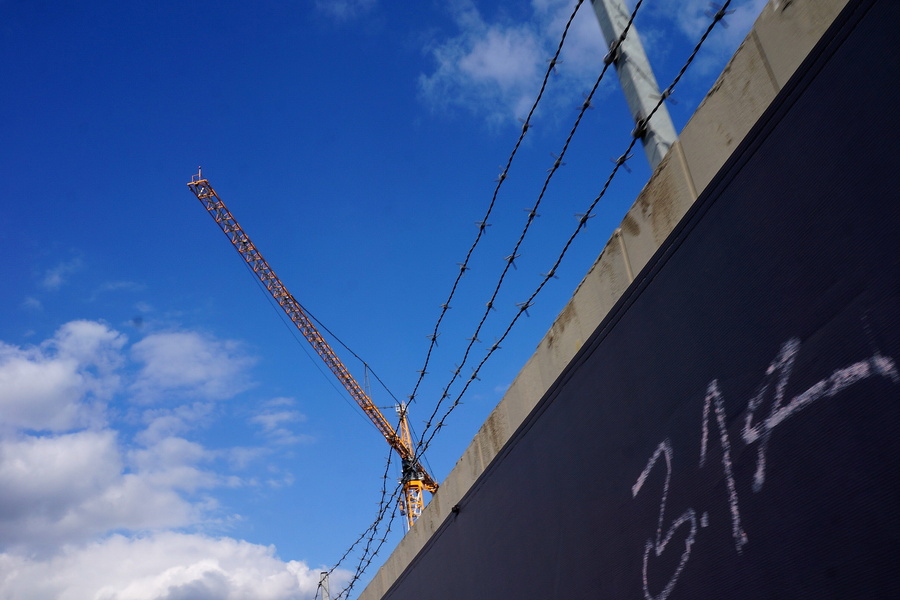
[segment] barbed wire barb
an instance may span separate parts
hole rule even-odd
[[[522,122],[521,132],[498,179],[485,215],[481,221],[486,224],[493,211],[502,185],[507,178],[511,167],[526,134],[532,125],[531,120],[544,95],[550,77],[559,61],[559,57],[574,19],[584,0],[577,1],[565,25],[554,55],[550,60],[538,93],[527,115]],[[462,276],[468,268],[468,264],[485,231],[484,227],[480,227],[475,239],[469,249],[463,262],[459,264],[461,269],[452,285],[445,304],[449,305],[455,295]],[[435,346],[433,342],[427,349],[423,367],[413,389],[412,396],[416,396],[433,353]],[[442,309],[432,332],[436,334],[439,330],[447,311]]]
[[[578,214],[578,224],[565,243],[551,268],[542,275],[542,280],[526,301],[516,304],[519,308],[503,332],[488,349],[450,405],[439,418],[435,420],[443,401],[451,397],[449,390],[465,364],[487,317],[494,309],[496,297],[511,261],[502,274],[474,334],[470,338],[462,360],[455,369],[453,378],[443,391],[416,445],[415,457],[421,457],[429,448],[436,434],[447,427],[446,419],[460,405],[471,383],[479,379],[478,375],[493,353],[502,348],[502,343],[549,281],[557,277],[556,273],[575,239],[584,229],[588,220],[594,216],[594,209],[605,196],[613,180],[621,168],[628,169],[626,163],[639,139],[632,135],[626,149],[617,159],[613,159],[614,165],[603,185],[584,213]],[[389,496],[387,483],[393,452],[387,460],[377,514],[372,524],[361,534],[328,572],[336,570],[362,542],[366,540],[355,570],[346,587],[335,596],[335,600],[348,597],[350,592],[386,542],[397,514],[397,501],[403,485],[397,485]],[[659,97],[657,102],[644,121],[649,122],[662,104],[669,98],[714,28],[730,12],[728,8],[733,0],[726,0],[713,16],[711,22],[672,82]],[[463,263],[459,263],[460,270],[437,321],[423,367],[419,370],[420,376],[410,397],[412,402],[425,375],[443,318],[449,308],[460,279],[468,267],[469,260],[485,228],[481,228]],[[531,118],[543,94],[549,75],[556,62],[552,62],[546,74],[541,90],[528,116],[523,123],[522,132],[502,173],[506,174],[530,125]],[[552,176],[552,172],[546,179],[537,201],[530,211],[528,222],[510,256],[515,256],[540,203],[542,197]],[[627,26],[607,57],[611,56],[626,35],[643,1],[638,0]],[[589,103],[585,102],[558,158],[562,158]],[[584,0],[579,0],[568,21],[556,53],[558,57],[573,19]],[[505,175],[498,182],[486,215],[482,222],[486,222],[493,208]],[[614,58],[604,60],[604,67],[588,99],[592,97],[608,68],[614,62]],[[382,535],[378,538],[378,531],[384,518],[388,520]]]
[[[575,239],[586,227],[587,221],[594,216],[593,212],[596,206],[605,195],[617,173],[623,168],[631,172],[625,163],[630,158],[639,138],[630,135],[630,142],[617,159],[613,159],[614,166],[597,196],[593,200],[586,211],[578,215],[579,219],[577,226],[564,245],[556,261],[526,302],[532,302],[548,282],[554,275]],[[651,119],[671,94],[697,56],[701,48],[715,27],[727,12],[732,0],[726,0],[713,17],[709,25],[672,81],[658,99],[654,107],[646,117],[646,123]],[[436,434],[445,424],[446,418],[458,407],[473,379],[469,379],[439,420],[435,421],[441,402],[436,406],[416,447],[416,456],[421,456],[426,452]],[[473,371],[476,375],[499,347],[525,311],[520,309],[513,317],[504,332],[497,341],[488,351]],[[643,0],[639,0],[619,41],[623,40],[637,13]],[[424,436],[433,422],[434,428],[428,437]],[[606,63],[596,86],[610,64]],[[472,345],[470,344],[463,357],[467,357]],[[476,336],[484,321],[484,317],[476,330]],[[443,390],[448,391],[454,379]],[[497,290],[488,305],[491,306]]]
[[[562,160],[566,153],[575,135],[592,100],[610,67],[611,62],[605,62],[602,69],[589,93],[585,97],[585,99],[558,155],[554,153],[555,162],[553,167],[549,170],[541,189],[533,206],[529,211],[529,216],[518,239],[513,247],[510,257],[518,254],[519,249],[528,233],[538,209],[544,197],[556,170],[563,164]],[[511,266],[511,262],[507,262],[499,277],[498,281],[479,323],[476,327],[473,337],[477,337],[484,325],[500,291]],[[620,37],[620,41],[625,39],[632,26],[635,17],[642,6],[643,0],[638,0]],[[423,430],[423,436],[428,432],[442,405],[442,399],[436,405]],[[463,352],[462,365],[466,364],[473,345],[471,342]],[[456,380],[455,376],[443,389],[447,392]],[[420,439],[415,450],[419,456],[422,443]]]

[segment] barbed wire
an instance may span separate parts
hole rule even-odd
[[[433,331],[429,336],[430,342],[422,368],[419,372],[419,376],[409,397],[410,402],[415,402],[418,390],[425,376],[440,332],[440,327],[454,297],[462,277],[469,268],[468,265],[472,255],[485,233],[486,229],[489,225],[488,221],[493,211],[500,190],[507,176],[524,138],[531,125],[531,120],[544,94],[550,77],[559,61],[559,56],[566,40],[571,25],[584,0],[577,0],[576,4],[566,23],[555,53],[549,61],[540,89],[522,126],[520,134],[509,156],[505,166],[499,175],[487,210],[482,220],[477,222],[478,230],[476,236],[463,261],[459,265],[459,269],[447,299],[441,306],[441,310]]]
[[[402,483],[396,486],[374,526],[371,530],[371,534],[367,538],[367,542],[363,552],[357,564],[355,572],[345,587],[333,599],[338,600],[342,597],[348,597],[350,592],[371,564],[386,542],[393,529],[393,524],[398,512],[396,508],[403,487]],[[383,534],[377,539],[378,527],[387,512],[387,508],[393,506],[394,510],[389,511],[390,516]]]
[[[437,412],[436,408],[423,431],[423,436],[416,445],[416,457],[427,451],[436,434],[445,426],[446,419],[459,405],[472,382],[478,379],[478,374],[487,361],[500,347],[522,315],[532,305],[535,298],[552,278],[575,239],[585,227],[599,201],[603,198],[616,175],[630,157],[632,151],[640,138],[637,134],[641,128],[636,128],[626,149],[614,162],[614,166],[597,196],[593,200],[585,212],[578,215],[579,223],[564,245],[556,261],[526,301],[518,304],[519,308],[503,333],[488,350],[450,406],[441,417],[428,437],[424,437],[426,431],[430,430],[432,421]],[[690,66],[708,37],[719,22],[729,13],[728,8],[733,0],[726,0],[711,16],[712,20],[673,80],[660,95],[659,99],[643,122],[648,123],[671,94]],[[449,395],[449,383],[438,402],[438,407]],[[628,24],[629,28],[642,1],[639,0]],[[450,384],[455,381],[459,374],[458,368]],[[627,26],[619,40],[624,39]],[[607,70],[607,63],[600,76]],[[467,355],[472,344],[465,350]]]
[[[506,179],[525,136],[531,126],[531,120],[545,92],[551,75],[554,71],[572,23],[584,0],[577,0],[564,28],[555,53],[549,62],[538,93],[524,121],[518,138],[497,181],[490,203],[482,220],[478,222],[478,232],[463,261],[446,300],[441,306],[441,310],[433,331],[422,369],[409,397],[410,402],[415,402],[417,392],[426,374],[440,331],[440,327],[454,297],[462,277],[468,269],[469,261],[489,225],[488,221],[494,209],[501,188]],[[363,540],[368,540],[359,561],[355,572],[347,586],[336,596],[336,600],[350,591],[386,541],[390,526],[396,516],[396,508],[392,511],[386,534],[380,538],[374,550],[370,552],[372,542],[380,524],[384,518],[389,506],[395,506],[402,484],[397,486],[388,502],[385,502],[387,491],[387,471],[386,469],[378,514],[373,522],[351,545],[338,561],[327,573],[332,574]]]
[[[382,483],[376,515],[372,523],[356,539],[333,566],[327,572],[329,576],[340,566],[363,541],[367,540],[362,552],[353,576],[348,587],[352,586],[364,572],[360,567],[366,560],[370,552],[372,541],[377,534],[379,527],[387,512],[392,506],[396,506],[398,491],[402,486],[398,485],[392,494],[388,496],[388,482],[394,456],[394,452],[390,451],[388,455],[382,479]],[[386,539],[388,532],[382,537]],[[315,595],[318,596],[318,588]]]
[[[373,531],[371,536],[368,538],[365,552],[361,557],[358,563],[354,574],[348,583],[334,598],[334,600],[340,600],[340,598],[347,598],[358,581],[371,565],[372,561],[376,558],[387,541],[389,536],[393,529],[393,524],[398,512],[395,510],[389,513],[390,515],[385,529],[382,535],[376,538],[377,531]],[[392,500],[397,500],[402,490],[402,486],[398,486],[392,495]]]
[[[465,352],[463,362],[455,371],[450,383],[446,386],[416,446],[416,457],[425,453],[436,435],[445,425],[446,419],[457,408],[468,389],[490,357],[496,352],[537,296],[554,276],[574,241],[585,228],[597,205],[605,196],[614,178],[627,161],[640,137],[633,134],[623,153],[614,161],[614,165],[603,185],[584,213],[580,213],[577,226],[566,241],[552,266],[525,302],[518,304],[519,309],[495,343],[490,347],[462,388],[437,423],[432,425],[442,402],[450,396],[449,389],[458,378],[460,370],[467,360],[473,346],[509,269],[516,257],[516,252],[536,215],[536,211],[556,170],[562,165],[561,161],[593,96],[609,67],[615,60],[617,47],[625,38],[643,1],[638,0],[627,25],[605,59],[602,71],[583,105],[556,161],[549,171],[541,191],[501,275],[485,311]],[[390,453],[386,467],[377,516],[367,530],[361,534],[329,572],[333,572],[363,540],[367,541],[354,573],[346,587],[335,596],[335,600],[346,597],[385,544],[397,513],[396,502],[402,489],[402,484],[396,486],[389,499],[387,493],[387,481],[393,453]],[[485,219],[479,223],[479,232],[463,263],[435,327],[423,368],[409,400],[415,401],[415,394],[425,375],[441,324],[470,258],[487,225],[486,220],[492,211],[500,188],[530,123],[530,119],[544,91],[549,75],[558,57],[570,24],[583,0],[579,0],[569,20],[538,96],[495,189]],[[727,14],[732,0],[726,0],[712,16],[712,20],[673,80],[662,93],[656,104],[643,121],[648,123],[671,95],[715,27]],[[376,537],[380,525],[391,506],[394,506],[386,530],[381,537]]]
[[[609,52],[604,58],[604,65],[593,86],[581,105],[577,116],[561,149],[547,175],[535,202],[531,209],[527,209],[528,215],[524,226],[511,252],[506,258],[506,262],[480,320],[464,352],[461,360],[455,368],[452,378],[445,386],[423,430],[423,436],[429,431],[442,404],[449,396],[449,390],[459,377],[463,367],[467,364],[469,356],[475,343],[479,342],[478,336],[494,307],[494,303],[515,260],[519,256],[518,252],[535,219],[538,215],[537,211],[556,172],[564,163],[562,162],[587,110],[592,108],[592,100],[611,65],[615,62],[618,47],[625,40],[642,5],[643,0],[638,0],[625,27],[617,40],[613,42]],[[420,438],[415,452],[420,455],[424,438]],[[526,302],[520,305],[520,313],[526,311],[530,304]],[[490,354],[498,348],[499,340],[492,347]],[[555,276],[555,268],[548,273],[548,278]],[[469,382],[477,377],[477,373],[473,373]]]

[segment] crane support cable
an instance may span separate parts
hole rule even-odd
[[[302,306],[286,288],[207,180],[197,174],[187,185],[213,218],[260,281],[324,362],[404,462],[404,486],[414,490],[423,488],[431,493],[437,490],[438,485],[416,459],[414,450],[408,432],[403,426],[406,419],[406,407],[401,405],[401,434],[396,431],[345,366],[328,343],[319,332]],[[421,511],[421,505],[415,502],[405,508],[411,524]]]

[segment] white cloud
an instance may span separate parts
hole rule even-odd
[[[421,98],[433,107],[444,109],[459,107],[483,116],[490,122],[514,121],[514,117],[524,117],[537,96],[549,59],[554,53],[574,6],[572,0],[532,0],[530,17],[515,23],[498,16],[498,22],[487,22],[473,0],[457,0],[450,5],[458,35],[435,41],[427,50],[435,62],[434,70],[418,77]],[[556,72],[549,80],[542,104],[556,108],[581,104],[581,94],[589,91],[603,67],[602,61],[607,49],[590,3],[586,0],[579,9],[568,32]],[[660,0],[643,6],[636,23],[649,54],[659,56],[669,52],[674,34],[692,46],[710,23],[708,0]],[[732,3],[733,14],[726,16],[727,27],[719,26],[707,42],[691,70],[701,76],[722,67],[746,34],[768,0],[744,0]],[[605,94],[617,84],[614,77],[609,77],[601,89]],[[657,72],[661,85],[666,85],[669,74]],[[659,43],[666,46],[658,53],[652,52]],[[634,2],[629,0],[627,7],[632,10]]]
[[[203,421],[210,418],[214,404],[207,401],[181,405],[171,408],[157,408],[145,410],[142,415],[142,419],[147,427],[136,435],[136,440],[141,443],[150,446],[164,439],[186,433]]]
[[[291,424],[305,421],[306,417],[301,413],[290,408],[295,402],[289,398],[276,398],[266,403],[263,411],[253,416],[250,421],[258,426],[262,431],[274,444],[287,445],[311,440],[311,436],[295,434],[290,428]]]
[[[153,306],[146,302],[143,301],[135,303],[135,309],[142,313],[149,313],[154,312]]]
[[[61,263],[46,272],[41,282],[42,285],[45,289],[53,291],[57,290],[65,284],[70,276],[83,268],[83,261],[79,258],[75,258]]]
[[[149,484],[157,488],[179,489],[192,492],[198,489],[214,487],[220,479],[214,474],[198,468],[197,464],[210,461],[215,457],[199,444],[180,437],[166,437],[145,448],[137,449],[130,452],[129,461]]]
[[[235,447],[228,450],[227,457],[232,468],[238,470],[246,469],[249,465],[266,456],[272,454],[272,449],[261,447]]]
[[[561,54],[562,63],[560,69],[565,73],[580,74],[594,81],[604,66],[602,61],[608,50],[598,23],[589,2],[585,1],[573,20],[566,38]],[[573,3],[565,0],[553,0],[544,3],[542,19],[549,19],[545,34],[554,52],[566,23],[571,14]],[[539,3],[535,2],[536,8]]]
[[[252,362],[240,349],[236,342],[218,340],[192,332],[153,333],[131,347],[132,358],[144,364],[131,389],[139,400],[147,402],[158,400],[165,396],[200,398],[214,400],[230,398],[247,388],[243,373]]]
[[[116,529],[141,530],[188,525],[197,518],[197,510],[175,492],[174,487],[154,479],[154,473],[126,473],[115,433],[108,429],[42,437],[23,436],[19,439],[0,441],[0,489],[4,490],[0,503],[0,538],[5,546],[42,551]]]
[[[420,93],[427,102],[439,108],[461,106],[474,112],[485,113],[488,118],[495,121],[511,115],[518,116],[527,109],[528,98],[533,97],[539,84],[542,51],[537,33],[528,25],[507,27],[491,26],[484,22],[474,5],[456,6],[454,18],[461,31],[458,36],[442,42],[430,50],[436,65],[434,72],[428,75],[422,74],[419,78]]]
[[[270,412],[264,413],[254,416],[251,420],[255,423],[261,425],[264,430],[269,431],[276,430],[286,423],[302,420],[302,415],[296,411],[280,411],[276,412]]]
[[[497,28],[486,28],[483,36],[474,41],[471,48],[466,48],[465,52],[458,60],[458,67],[462,74],[477,82],[489,82],[498,86],[501,91],[507,91],[533,81],[537,74],[536,61],[538,54],[534,35],[525,28],[512,28],[504,30]]]
[[[724,18],[726,25],[719,24],[704,44],[703,48],[689,71],[693,75],[707,75],[717,69],[721,69],[746,36],[755,21],[769,0],[740,0],[732,2],[728,10],[733,11]],[[650,28],[642,28],[641,33],[646,45],[648,39],[664,39],[668,33],[660,29],[662,22],[670,30],[673,23],[677,31],[694,45],[711,23],[710,11],[712,10],[710,0],[660,0],[647,6],[647,10],[656,20],[657,24]]]
[[[554,54],[560,37],[573,9],[572,2],[556,0],[534,1],[532,18],[524,22],[487,23],[473,1],[462,0],[451,4],[454,20],[459,30],[456,36],[436,43],[428,50],[437,65],[432,73],[419,75],[419,87],[422,98],[434,106],[442,108],[457,106],[485,116],[489,121],[498,122],[526,116],[539,90],[550,59]],[[589,3],[585,2],[572,24],[557,68],[548,85],[551,105],[563,102],[560,96],[578,96],[580,91],[588,91],[602,68],[604,43]]]
[[[63,436],[45,437],[24,436],[18,440],[5,440],[0,443],[0,487],[5,491],[0,500],[0,527],[3,531],[2,539],[7,541],[18,536],[10,535],[10,529],[22,530],[24,521],[29,519],[58,520],[67,515],[71,506],[79,504],[118,477],[121,467],[115,443],[115,435],[111,432],[82,432]]]
[[[101,374],[108,375],[124,362],[120,352],[126,341],[126,337],[103,324],[94,321],[78,320],[63,325],[56,333],[55,337],[49,342],[48,347],[55,348],[60,356],[75,359],[80,365],[96,367]]]
[[[50,431],[59,431],[86,426],[98,418],[98,402],[106,401],[119,385],[119,377],[114,371],[121,361],[119,352],[126,340],[124,336],[99,323],[86,321],[73,321],[60,328],[54,337],[38,347],[22,348],[0,343],[0,408],[3,414],[3,422],[0,428],[17,428]]]
[[[74,361],[68,360],[43,360],[29,352],[3,345],[0,348],[0,406],[3,410],[3,427],[17,427],[30,429],[56,431],[70,428],[83,420],[83,408],[78,402],[82,395],[82,378]]]
[[[227,538],[215,538],[194,534],[165,532],[137,538],[113,535],[99,542],[65,548],[53,558],[37,559],[15,554],[0,554],[0,597],[36,600],[177,600],[181,599],[202,600],[307,600],[314,597],[318,581],[318,571],[299,561],[283,561],[276,556],[273,548]],[[347,580],[347,573],[337,571],[333,576],[336,584]]]
[[[230,599],[312,599],[319,575],[301,562],[280,560],[273,549],[230,538],[216,538],[184,531],[242,519],[240,515],[227,515],[212,494],[218,488],[246,485],[241,479],[215,468],[224,461],[261,455],[258,449],[227,448],[212,451],[186,436],[214,413],[214,400],[234,394],[250,361],[233,344],[188,331],[150,335],[132,346],[129,353],[140,363],[133,387],[120,384],[136,366],[130,363],[126,337],[97,321],[74,321],[64,325],[46,342],[26,348],[0,343],[0,409],[4,417],[0,441],[0,598],[125,600]],[[150,396],[174,393],[210,397],[185,404],[127,413],[127,418],[146,427],[132,436],[117,428],[106,401],[128,401],[120,394],[130,391]],[[304,420],[288,398],[269,401],[254,422],[273,440],[291,440],[290,424]],[[263,482],[272,487],[291,485],[293,474],[271,465]],[[347,573],[339,573],[336,581],[347,581]]]

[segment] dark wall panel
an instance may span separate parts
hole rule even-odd
[[[896,597],[900,532],[900,251],[900,195],[897,191],[899,54],[891,49],[900,24],[900,1],[859,1],[846,11],[626,295],[451,516],[385,597],[394,600],[524,599],[869,598]]]

